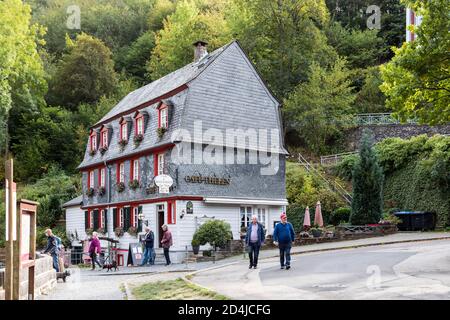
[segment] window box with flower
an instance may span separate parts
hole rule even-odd
[[[106,188],[102,186],[98,188],[98,195],[100,196],[104,196],[106,193]]]
[[[102,235],[104,235],[106,232],[105,228],[99,228],[95,231],[99,234]]]
[[[92,149],[89,151],[89,155],[92,156],[94,156],[96,154],[96,150]]]
[[[134,136],[134,142],[135,146],[137,146],[142,142],[144,137],[143,134],[138,134]]]
[[[120,182],[116,184],[116,188],[119,193],[123,192],[125,189],[125,184],[124,182]]]
[[[108,147],[106,146],[102,146],[102,148],[101,146],[99,150],[101,154],[102,155],[106,154],[105,153],[108,149]]]
[[[122,152],[128,143],[128,140],[126,139],[121,139],[118,143],[121,149]]]
[[[138,180],[131,180],[129,183],[129,185],[130,189],[134,190],[140,187],[140,184]]]
[[[117,237],[120,237],[124,235],[124,231],[122,227],[118,227],[114,229],[114,232]]]
[[[167,128],[165,127],[160,127],[158,128],[157,129],[157,134],[158,138],[162,138],[164,134],[167,130]]]
[[[88,197],[93,197],[95,194],[95,189],[91,187],[87,189],[86,194]]]
[[[138,231],[137,227],[131,226],[127,231],[128,234],[135,237],[136,235],[137,237]]]
[[[89,228],[85,230],[86,234],[86,235],[91,236],[92,236],[92,235],[94,231],[94,229],[93,228]]]

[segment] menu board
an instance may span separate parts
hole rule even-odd
[[[128,258],[127,265],[132,265],[136,266],[141,264],[143,260],[143,251],[142,247],[140,243],[130,243],[129,246]]]

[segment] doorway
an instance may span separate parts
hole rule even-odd
[[[156,206],[157,216],[157,225],[158,239],[159,239],[158,243],[158,247],[160,247],[162,238],[163,236],[163,232],[161,226],[164,225],[164,221],[165,211],[164,204],[160,204]]]

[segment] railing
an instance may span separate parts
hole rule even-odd
[[[331,165],[335,165],[339,162],[345,157],[351,155],[358,154],[358,151],[354,151],[352,152],[348,152],[331,155],[321,156],[320,158],[320,162],[322,166]]]
[[[399,120],[398,119],[394,117],[392,113],[366,113],[364,114],[358,114],[355,116],[355,120],[356,124],[361,126],[368,125],[382,125],[401,124]],[[410,119],[405,122],[408,124],[417,124],[417,121],[413,119]]]
[[[350,205],[352,201],[352,197],[339,183],[335,181],[331,181],[326,178],[315,168],[299,153],[298,159],[300,163],[304,166],[307,171],[313,174],[321,179],[331,191],[335,192],[340,196]]]

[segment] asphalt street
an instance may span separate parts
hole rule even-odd
[[[278,259],[266,259],[261,261],[258,269],[248,270],[248,264],[244,262],[222,268],[199,273],[193,278],[194,282],[207,287],[236,299],[424,299],[450,299],[450,240],[436,240],[425,242],[414,242],[397,244],[294,255],[291,270],[281,270]]]

